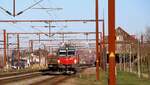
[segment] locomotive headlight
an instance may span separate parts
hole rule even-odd
[[[75,65],[77,62],[76,58],[74,61]]]
[[[60,64],[60,60],[58,58],[57,63]]]

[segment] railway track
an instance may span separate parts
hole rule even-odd
[[[57,85],[64,81],[68,79],[77,76],[75,75],[62,75],[55,73],[57,74],[54,74],[48,71],[49,70],[44,70],[46,71],[36,72],[23,74],[17,75],[15,75],[3,77],[0,78],[0,85]],[[82,72],[85,68],[88,68],[86,67],[82,68],[81,67],[79,71],[78,72],[78,73]]]
[[[78,73],[74,75],[55,75],[54,77],[47,79],[43,81],[41,81],[31,84],[32,85],[58,85],[67,80],[68,79],[75,77],[77,75],[82,72],[87,68],[88,68],[88,66],[84,66],[79,69],[81,70],[78,70]]]
[[[48,72],[43,72],[45,73],[40,72],[36,72],[34,73],[24,74],[20,75],[12,76],[0,78],[0,85],[49,85],[49,84],[53,85],[57,85],[57,83],[60,83],[65,80],[71,77],[72,76],[67,75],[63,75],[55,74],[52,75],[52,73],[48,74]]]
[[[36,77],[41,75],[41,72],[36,72],[32,73],[20,74],[11,76],[1,77],[0,79],[0,83],[3,84],[13,82],[15,81],[16,82],[26,79]]]
[[[0,74],[0,78],[6,77],[19,75],[31,73],[40,72],[40,70],[36,70],[38,71],[33,71],[21,72],[12,72],[4,74],[6,73],[3,74]]]
[[[36,82],[30,85],[57,85],[66,80],[70,78],[72,76],[61,75],[57,75],[59,76],[54,76],[45,80],[37,82]]]

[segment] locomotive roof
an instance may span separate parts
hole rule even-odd
[[[68,47],[61,47],[58,49],[63,50],[69,49],[70,50],[75,50],[75,47],[71,46],[66,46]]]

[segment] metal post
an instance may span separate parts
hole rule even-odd
[[[49,21],[49,38],[51,35],[51,26],[50,28],[51,25]]]
[[[99,23],[98,19],[99,19],[98,6],[98,0],[96,0],[95,5],[96,6],[95,9],[95,14],[96,18],[95,16],[96,20],[96,79],[99,80],[99,48],[98,44],[99,40]]]
[[[105,24],[104,20],[103,21],[102,24],[102,46],[104,49],[105,45]],[[103,13],[103,20],[104,19],[104,15]]]
[[[29,46],[30,52],[33,52],[33,40],[30,40],[29,42]]]
[[[40,38],[41,38],[40,34],[39,33],[39,45],[41,40]]]
[[[29,50],[31,54],[33,51],[33,41],[31,39],[29,42]],[[30,55],[29,57],[29,61],[32,62],[33,62],[33,56]]]
[[[115,63],[115,0],[108,0],[108,26],[109,30],[108,28],[109,37],[108,35],[109,40],[108,38],[109,48],[109,80],[108,84],[111,85],[116,85],[116,81],[115,68],[116,64]]]
[[[100,33],[100,39],[99,43],[100,41],[99,46],[99,64],[102,69],[103,69],[103,67],[102,64],[103,66],[102,60],[102,56],[101,58],[102,52],[102,44],[103,46],[102,40],[103,36],[102,38],[102,33]]]
[[[31,50],[33,53],[33,41],[31,39]]]
[[[105,26],[104,13],[104,8],[103,10],[103,29],[102,27],[103,34],[103,38],[102,36],[103,42],[103,61],[104,63],[103,62],[104,71],[106,71],[107,63],[106,48],[105,45]]]
[[[13,15],[15,18],[16,14],[15,16],[16,6],[16,2],[17,1],[13,0]]]
[[[104,23],[105,23],[103,19],[103,26],[102,32],[103,30],[102,39],[102,43],[103,55],[102,60],[103,58],[103,62],[102,65],[103,63],[102,67],[103,65],[103,70],[106,71],[106,60],[107,62],[106,57],[104,54],[105,54],[105,24]],[[103,13],[103,17],[104,19],[104,15]]]
[[[47,60],[48,60],[47,56],[45,56],[46,55],[48,55],[45,51],[46,54],[45,55],[44,53],[45,58],[45,67],[47,64]],[[44,44],[44,50],[46,50],[46,46]]]
[[[18,56],[18,64],[20,67],[20,45],[19,34],[17,34],[17,44]]]
[[[3,30],[4,43],[4,66],[6,66],[7,62],[7,58],[6,47],[7,49],[6,40],[6,30]]]
[[[9,34],[7,33],[7,50],[9,49]],[[7,52],[8,52],[8,51]]]
[[[62,36],[62,40],[64,44],[64,38],[65,36],[63,32]]]
[[[9,34],[7,32],[7,41],[6,39],[7,43],[7,51],[6,49],[7,53],[6,51],[7,55],[9,55],[10,52],[9,47]],[[7,62],[9,62],[9,60],[7,56]]]
[[[86,41],[88,42],[88,33],[85,33],[86,37]]]
[[[41,63],[41,48],[39,48],[39,67]]]

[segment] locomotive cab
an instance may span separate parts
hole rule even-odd
[[[54,69],[54,68],[60,71],[62,71],[66,73],[69,71],[73,71],[75,74],[76,70],[76,69],[78,65],[79,59],[77,55],[76,54],[76,49],[74,47],[68,46],[64,46],[66,47],[60,47],[57,52],[57,56],[54,57],[53,55],[50,59],[49,57],[49,65],[48,65],[50,69]]]

